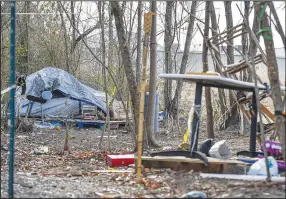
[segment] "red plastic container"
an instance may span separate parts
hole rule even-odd
[[[129,166],[127,165],[134,164],[134,154],[121,154],[119,155],[107,155],[107,164],[112,167]]]

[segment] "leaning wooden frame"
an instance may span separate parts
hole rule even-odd
[[[237,156],[242,155],[252,157],[256,157],[264,153],[256,151],[257,123],[258,116],[257,111],[255,91],[256,85],[252,83],[236,80],[218,75],[208,75],[202,72],[201,75],[195,74],[163,74],[159,75],[159,77],[172,80],[191,82],[195,82],[196,84],[195,100],[194,105],[196,109],[193,114],[192,128],[190,144],[190,150],[184,151],[164,151],[150,154],[153,156],[183,156],[191,158],[196,158],[202,160],[208,166],[208,159],[205,154],[200,151],[197,151],[198,145],[199,134],[200,126],[200,118],[202,95],[202,89],[204,86],[207,87],[224,88],[225,89],[252,92],[251,109],[251,129],[250,136],[249,151],[241,151],[237,153]],[[262,91],[266,91],[269,87],[264,84],[257,84],[258,90]],[[281,87],[281,90],[286,90],[286,87]]]

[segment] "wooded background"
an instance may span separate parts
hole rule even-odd
[[[133,116],[127,116],[133,119],[133,129],[136,133],[138,121],[139,94],[138,90],[141,78],[143,35],[143,14],[151,11],[157,13],[153,18],[155,22],[152,27],[147,72],[150,85],[150,100],[148,105],[153,106],[155,97],[154,93],[158,90],[161,99],[160,110],[168,112],[168,117],[177,120],[181,117],[187,117],[189,108],[182,106],[184,99],[181,95],[185,88],[182,82],[165,81],[157,79],[157,73],[183,73],[196,70],[201,71],[216,70],[201,35],[199,34],[197,25],[204,30],[204,37],[210,37],[217,33],[213,30],[221,32],[236,25],[237,17],[243,18],[238,13],[235,2],[227,1],[223,3],[224,15],[221,15],[216,3],[211,1],[207,2],[195,1],[139,2],[74,2],[35,2],[28,1],[24,2],[17,2],[16,53],[16,66],[18,74],[30,74],[48,66],[58,67],[70,73],[87,85],[99,90],[105,91],[109,95],[122,102],[126,111],[131,108]],[[209,137],[213,137],[214,125],[222,116],[225,129],[231,122],[238,121],[239,115],[233,97],[226,91],[219,89],[216,100],[213,91],[205,89],[206,107]],[[9,58],[10,2],[1,2],[1,91],[9,86]],[[275,40],[280,42],[280,46],[285,55],[285,34],[283,29],[285,22],[285,2],[268,2],[266,22],[270,24]],[[224,47],[219,46],[222,54],[215,55],[224,58],[227,64],[234,64],[240,57],[236,58],[236,53],[232,45],[241,44],[239,48],[245,56],[251,57],[257,54],[257,48],[250,36],[246,34],[234,40],[228,37],[229,44]],[[254,32],[259,32],[257,17],[260,10],[260,4],[246,1],[238,3]],[[281,76],[285,70],[285,56],[280,60],[275,58],[275,72],[280,72],[280,80],[276,73],[277,82],[266,80],[273,84],[285,84],[285,76]],[[152,137],[153,110],[149,108],[147,124],[147,132],[150,138],[150,143],[156,146],[156,142]],[[277,57],[276,53],[269,55],[264,45],[273,45],[271,49],[274,50],[275,45],[257,37],[266,51],[268,57]],[[252,81],[251,69],[241,75],[240,79],[246,81]],[[194,54],[198,51],[202,53],[195,59]],[[8,103],[8,96],[3,98],[3,103]],[[271,76],[271,70],[265,77]],[[226,24],[221,23],[223,17]],[[284,17],[280,14],[284,12]]]

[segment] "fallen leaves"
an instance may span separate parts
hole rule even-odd
[[[95,198],[95,190],[102,194],[108,195],[112,192],[103,192],[110,188],[115,188],[123,192],[121,197],[143,198],[147,197],[158,198],[177,198],[193,190],[201,191],[206,193],[208,197],[220,197],[228,193],[228,197],[239,196],[240,198],[245,197],[251,197],[260,189],[257,196],[265,197],[276,196],[278,192],[284,196],[281,192],[285,192],[285,185],[277,184],[256,184],[237,181],[218,180],[214,179],[205,180],[198,177],[197,173],[182,171],[178,172],[168,169],[157,170],[146,168],[143,169],[143,183],[138,185],[137,182],[137,177],[134,171],[136,169],[134,164],[124,168],[109,168],[106,164],[106,158],[109,152],[104,151],[100,151],[96,148],[99,134],[93,131],[88,132],[83,129],[80,133],[70,131],[74,138],[70,142],[71,147],[69,152],[62,154],[57,154],[56,151],[62,151],[62,145],[59,141],[65,135],[58,133],[53,136],[50,132],[41,134],[37,133],[33,136],[29,135],[26,139],[16,139],[16,145],[20,149],[29,152],[41,145],[45,145],[49,147],[49,153],[40,155],[28,154],[26,159],[23,158],[23,153],[19,150],[15,155],[15,169],[18,173],[21,170],[22,174],[17,173],[16,178],[20,175],[28,175],[35,180],[36,185],[32,183],[23,188],[27,189],[36,196],[37,188],[40,192],[53,190],[54,197],[57,193],[62,197],[67,197],[67,193],[77,193],[75,197],[82,196],[86,193],[90,193],[90,197]],[[112,146],[112,154],[122,154],[127,147],[122,144],[128,138],[118,135],[115,143],[111,138]],[[4,163],[7,158],[7,151],[1,159]],[[1,167],[1,171],[8,172],[7,167]],[[34,185],[32,189],[28,188],[31,184]],[[58,186],[51,185],[51,181]],[[2,183],[7,185],[7,180]],[[1,146],[6,145],[1,142]],[[85,138],[86,142],[82,143]],[[44,183],[43,179],[47,179]]]

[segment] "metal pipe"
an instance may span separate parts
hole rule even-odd
[[[8,123],[9,127],[9,131],[10,135],[9,140],[9,170],[8,189],[8,194],[9,198],[13,198],[13,194],[14,174],[14,146],[15,126],[15,88],[13,88],[10,92],[10,98],[9,107],[10,115]],[[10,25],[11,23],[10,30],[10,86],[16,85],[15,84],[15,67],[16,51],[15,53],[16,40],[15,36],[16,30],[16,0],[12,0],[11,3],[11,18]]]
[[[203,87],[202,83],[197,82],[196,85],[196,91],[195,96],[194,109],[192,125],[192,131],[191,138],[190,149],[192,149],[191,152],[196,151],[197,151],[198,140],[199,136],[199,132],[200,116],[200,109],[202,97],[202,87]]]

